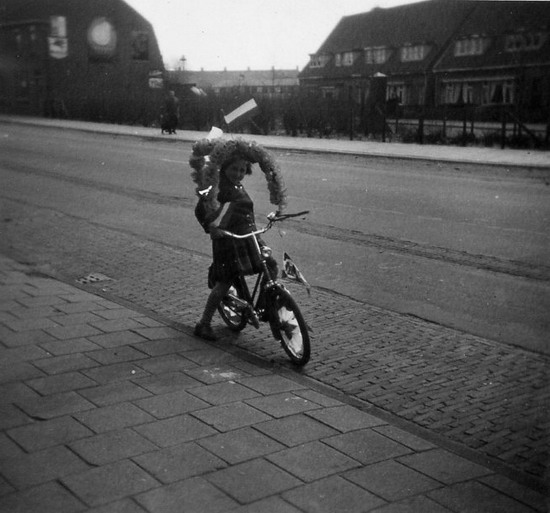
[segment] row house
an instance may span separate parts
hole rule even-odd
[[[164,66],[153,28],[149,22],[122,0],[0,0],[0,112],[148,124],[158,117],[159,105],[162,101]]]
[[[236,95],[254,96],[256,98],[287,98],[297,93],[299,86],[298,69],[281,70],[273,68],[269,70],[246,70],[198,71],[177,70],[168,72],[168,79],[170,86],[174,88],[183,87],[197,94],[213,94],[220,97]]]
[[[476,105],[513,104],[521,103],[539,112],[545,109],[548,116],[550,81],[550,2],[453,0],[430,0],[386,9],[376,8],[369,12],[343,17],[299,75],[300,83],[304,89],[319,92],[326,98],[353,98],[357,102],[363,102],[375,88],[376,78],[383,78],[386,100],[405,106],[427,107],[468,103]]]

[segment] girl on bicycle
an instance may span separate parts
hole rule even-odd
[[[205,230],[209,232],[212,240],[213,256],[213,263],[210,271],[209,280],[214,285],[208,298],[201,318],[194,330],[195,335],[207,340],[216,340],[217,338],[211,326],[212,319],[223,297],[227,295],[235,276],[256,274],[261,271],[261,263],[256,251],[252,239],[233,239],[224,236],[222,230],[229,231],[239,235],[243,235],[256,230],[253,202],[241,183],[244,178],[252,173],[252,165],[249,156],[238,151],[238,146],[235,151],[227,156],[220,167],[219,175],[217,200],[219,207],[207,216]],[[276,276],[277,270],[277,264],[273,258],[269,257],[268,264]]]

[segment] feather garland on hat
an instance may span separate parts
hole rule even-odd
[[[217,199],[219,188],[219,172],[222,165],[229,160],[238,157],[252,163],[258,163],[266,179],[271,203],[278,206],[281,211],[286,205],[286,188],[280,167],[271,154],[254,141],[248,142],[242,139],[225,140],[220,138],[210,139],[205,138],[196,142],[193,146],[193,151],[189,161],[190,165],[193,169],[191,176],[193,180],[197,185],[196,192],[205,199],[209,209],[215,211],[220,207]]]

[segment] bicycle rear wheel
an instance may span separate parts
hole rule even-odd
[[[284,350],[294,364],[301,366],[305,365],[310,359],[310,340],[307,325],[298,306],[295,301],[287,290],[282,289],[273,294],[271,301],[271,308],[270,323],[273,334],[276,339],[280,341]]]
[[[244,301],[243,294],[238,292],[240,288],[234,284],[231,287],[227,295],[223,298],[218,307],[218,311],[224,322],[232,331],[239,332],[243,330],[247,324],[247,319],[246,310],[238,300]]]

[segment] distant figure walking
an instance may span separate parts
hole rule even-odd
[[[163,112],[161,118],[161,133],[176,134],[176,129],[178,125],[179,119],[179,101],[175,94],[174,90],[170,90],[165,100],[164,105]]]

